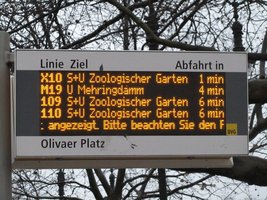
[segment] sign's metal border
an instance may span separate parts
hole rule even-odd
[[[247,155],[248,151],[248,135],[236,136],[218,136],[221,138],[206,136],[195,136],[191,143],[184,144],[185,139],[181,140],[181,144],[186,145],[192,145],[197,141],[206,141],[208,145],[205,150],[195,149],[193,153],[180,152],[177,154],[164,153],[160,155],[156,152],[157,148],[153,147],[149,153],[145,152],[121,153],[110,154],[106,152],[102,154],[88,155],[79,151],[75,153],[67,152],[46,151],[42,152],[35,151],[33,142],[36,141],[36,138],[24,137],[16,138],[16,122],[14,122],[14,132],[12,135],[13,167],[25,168],[23,166],[31,168],[46,168],[59,167],[66,168],[70,167],[73,168],[86,166],[97,167],[166,167],[192,168],[197,167],[228,167],[232,166],[232,161],[230,157],[236,155]],[[185,55],[189,58],[193,55],[198,57],[205,56],[208,61],[211,56],[214,59],[219,58],[231,63],[236,63],[235,68],[228,68],[223,72],[242,72],[247,73],[247,54],[242,52],[238,53],[204,52],[160,52],[154,51],[150,52],[112,51],[86,51],[64,50],[17,50],[15,54],[15,77],[12,83],[13,87],[16,83],[16,70],[36,70],[36,60],[44,57],[55,59],[59,54],[65,59],[69,59],[70,55],[75,54],[75,59],[82,59],[87,53],[95,54],[96,58],[101,58],[98,54],[109,54],[106,58],[99,63],[93,65],[98,67],[92,70],[99,70],[99,66],[104,65],[107,71],[111,70],[112,64],[108,65],[105,60],[112,60],[116,65],[118,61],[112,54],[117,53],[125,55],[130,53],[135,54],[142,54],[141,58],[148,59],[162,60],[160,55]],[[135,64],[136,68],[132,66],[126,69],[112,69],[120,71],[128,70],[135,71],[144,71],[144,66]],[[146,71],[168,71],[160,63],[158,68],[151,68]],[[14,86],[13,95],[14,105],[16,106],[16,88]],[[220,150],[213,151],[212,148],[216,144],[221,145]],[[164,138],[159,138],[158,142],[162,145],[168,145],[160,140]],[[170,57],[164,61],[174,63]],[[14,120],[16,120],[16,108],[14,106]],[[236,58],[236,55],[240,55],[244,59]],[[30,141],[25,145],[20,145],[25,141]],[[126,56],[125,60],[129,63],[130,59]],[[217,143],[219,138],[219,140],[224,141],[219,144]],[[199,72],[196,70],[187,70],[193,72]],[[73,165],[75,160],[80,161]],[[131,139],[136,140],[133,136]],[[31,148],[30,152],[27,148]],[[157,59],[154,58],[157,54]],[[41,68],[36,71],[41,71]],[[47,165],[44,163],[51,163]]]

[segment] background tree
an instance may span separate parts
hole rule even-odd
[[[64,197],[58,194],[58,170],[14,170],[13,181],[14,199],[65,199],[87,199],[90,195],[98,199],[122,199],[171,198],[175,199],[188,197],[194,199],[220,198],[222,193],[226,192],[225,198],[229,198],[240,191],[244,192],[249,197],[249,191],[241,191],[246,189],[244,183],[267,187],[267,162],[266,158],[267,148],[267,141],[266,134],[267,122],[265,104],[267,100],[267,88],[265,64],[261,59],[266,57],[266,39],[264,39],[267,10],[267,2],[263,0],[256,1],[246,0],[235,1],[231,0],[94,0],[7,0],[0,3],[0,28],[10,34],[12,50],[25,48],[38,49],[76,49],[99,50],[145,50],[152,49],[176,51],[186,50],[225,51],[232,51],[234,47],[232,25],[237,19],[243,26],[243,45],[249,54],[250,65],[249,80],[249,104],[250,155],[243,157],[234,157],[235,166],[231,169],[198,169],[183,171],[176,169],[157,170],[153,169],[100,169],[64,170]],[[233,179],[227,179],[214,175],[219,175]],[[162,179],[158,182],[159,174]],[[263,54],[254,54],[262,51]]]

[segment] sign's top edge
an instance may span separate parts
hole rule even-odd
[[[238,72],[247,72],[247,59],[248,55],[246,53],[232,52],[228,52],[188,51],[113,51],[110,50],[106,51],[92,51],[88,50],[84,51],[76,50],[31,50],[28,49],[24,50],[17,50],[15,57],[15,62],[16,70],[58,70],[62,71],[67,70],[77,70],[88,71],[92,70],[99,71],[101,65],[105,71],[120,71],[124,70],[137,71],[157,71],[174,71],[178,72],[185,71],[195,71]]]
[[[222,51],[170,51],[152,50],[143,51],[141,50],[87,50],[69,49],[16,49],[15,52],[31,51],[36,52],[43,52],[41,51],[47,52],[51,51],[56,52],[99,52],[112,53],[121,52],[140,53],[179,53],[183,54],[192,53],[205,53],[224,54],[243,54],[247,55],[248,54],[247,52],[239,51],[232,52]]]

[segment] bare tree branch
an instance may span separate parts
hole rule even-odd
[[[119,169],[118,171],[116,183],[113,194],[115,197],[115,199],[122,199],[122,191],[124,184],[125,173],[126,169]]]
[[[249,91],[249,103],[251,104],[260,103],[258,104],[263,104],[267,102],[267,79],[259,79],[255,80],[249,81],[248,85]]]
[[[108,196],[110,195],[112,191],[110,185],[109,185],[107,180],[102,171],[100,170],[102,169],[94,169],[94,170],[96,174],[103,186]]]
[[[103,198],[100,191],[99,190],[94,176],[93,171],[92,169],[86,169],[87,174],[88,178],[91,188],[92,191],[94,196],[95,196],[96,199],[102,200]]]
[[[209,47],[193,45],[188,44],[179,42],[172,41],[160,38],[154,34],[154,33],[148,26],[148,25],[143,22],[126,7],[125,7],[115,0],[105,0],[116,7],[125,14],[129,16],[133,21],[145,31],[147,35],[150,35],[150,40],[156,43],[164,45],[171,47],[180,48],[178,49],[197,51],[195,50],[210,51],[214,51],[216,50],[212,47]]]
[[[234,160],[234,164],[233,168],[221,169],[199,169],[185,170],[188,172],[195,172],[208,173],[212,175],[219,175],[245,182],[252,185],[267,186],[267,160],[258,157],[250,156],[238,156],[233,158]]]

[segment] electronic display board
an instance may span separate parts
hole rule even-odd
[[[15,56],[15,74],[14,89],[15,130],[14,145],[16,150],[15,157],[20,158],[43,157],[66,158],[76,156],[88,158],[96,156],[100,158],[110,156],[122,158],[160,156],[226,156],[247,154],[247,103],[247,55],[243,53],[193,52],[174,52],[106,51],[33,50],[17,50]]]

